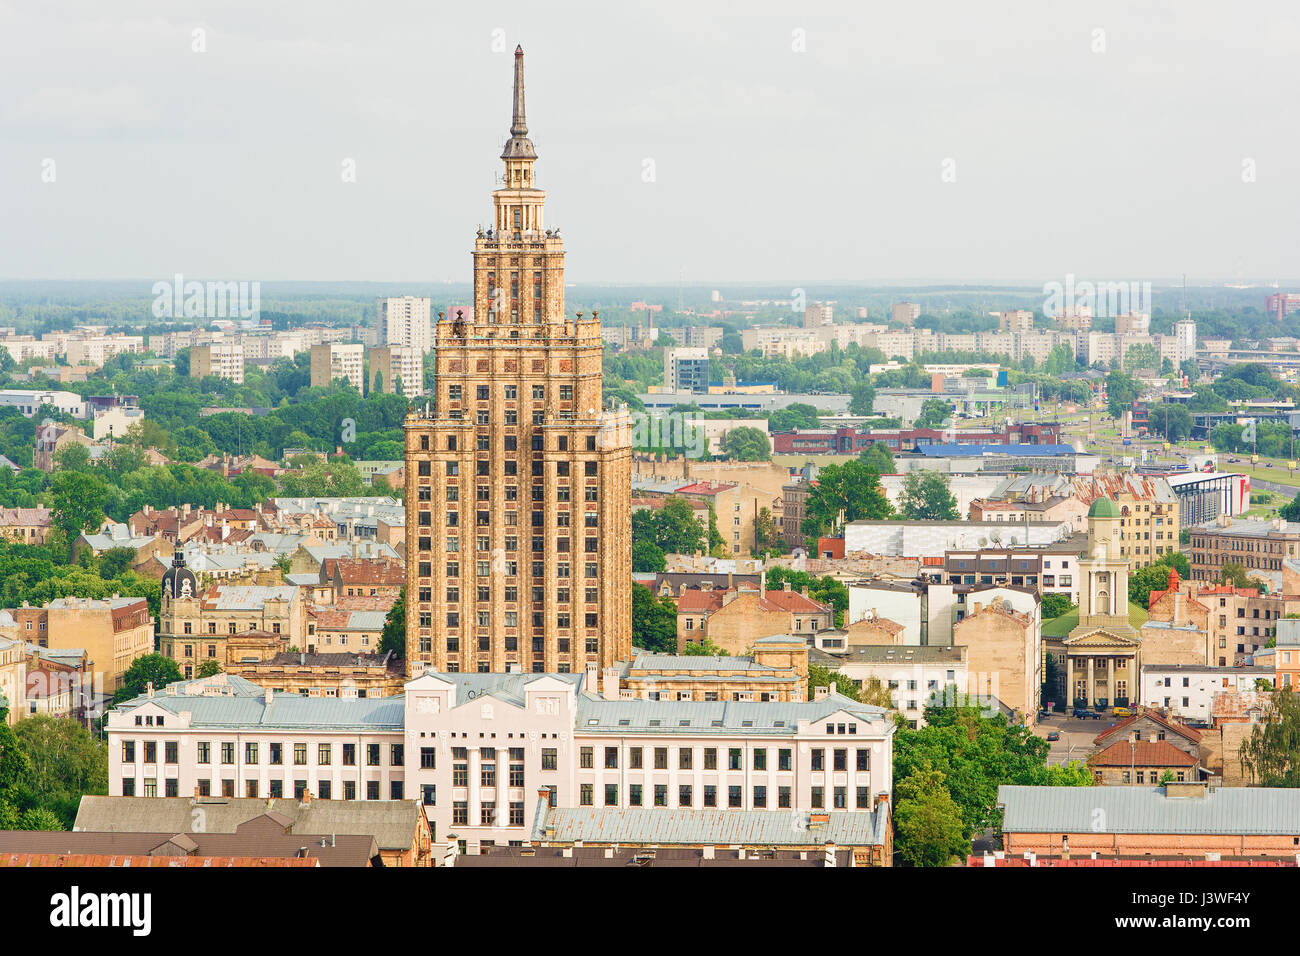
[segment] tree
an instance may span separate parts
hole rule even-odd
[[[964,831],[962,812],[945,785],[945,775],[926,764],[895,783],[894,794],[896,808],[893,815],[895,835],[894,850],[895,858],[905,865],[916,867],[946,866],[963,857],[970,850],[970,842]]]
[[[1149,409],[1149,426],[1153,432],[1162,436],[1169,442],[1183,441],[1191,437],[1192,421],[1192,414],[1184,404],[1170,402],[1164,402]]]
[[[1249,577],[1245,568],[1240,562],[1226,562],[1221,566],[1217,584],[1229,584],[1234,587],[1254,589],[1258,592],[1261,588],[1259,582]]]
[[[125,672],[122,683],[112,699],[114,704],[127,701],[146,693],[149,683],[157,692],[168,684],[184,680],[178,664],[170,658],[157,653],[151,653],[136,658]]]
[[[215,659],[207,659],[200,664],[196,672],[196,678],[207,678],[222,673],[223,669],[221,663]]]
[[[863,416],[872,414],[874,405],[875,390],[872,385],[867,382],[857,382],[848,390],[851,398],[849,408],[850,414]]]
[[[894,473],[896,467],[891,451],[884,442],[874,442],[860,454],[859,459],[870,468],[880,474],[889,474]]]
[[[1261,721],[1255,725],[1250,737],[1241,745],[1239,755],[1242,772],[1261,787],[1300,787],[1300,699],[1290,686],[1285,685],[1272,692],[1267,720]]]
[[[71,829],[71,824],[66,825],[53,811],[43,808],[36,807],[23,810],[17,822],[17,829],[27,831],[61,831]]]
[[[915,428],[935,428],[943,424],[951,415],[954,410],[954,405],[950,402],[940,399],[927,399],[923,403],[919,414],[913,424]]]
[[[633,540],[632,547],[632,571],[639,573],[663,573],[666,568],[666,561],[664,551],[651,540],[642,538]]]
[[[754,525],[755,543],[755,555],[761,557],[783,554],[783,543],[782,536],[768,507],[764,506],[760,509]]]
[[[848,605],[848,590],[846,585],[834,577],[828,576],[817,578],[807,572],[778,565],[768,569],[766,576],[766,586],[768,591],[776,591],[783,590],[787,584],[794,590],[802,591],[806,588],[811,599],[830,606],[834,609],[837,627],[841,624]]]
[[[771,443],[765,434],[757,428],[746,426],[741,426],[728,431],[721,441],[720,450],[727,458],[738,461],[766,461],[771,459]]]
[[[92,736],[77,720],[34,714],[21,721],[13,731],[18,744],[29,761],[30,773],[17,790],[17,801],[29,809],[51,814],[56,822],[54,826],[19,827],[27,829],[63,829],[71,827],[82,795],[106,795],[108,791],[108,756],[107,743]]]
[[[106,579],[112,579],[120,576],[131,569],[137,553],[134,548],[118,547],[104,551],[99,558],[99,570],[100,576]]]
[[[880,484],[878,473],[859,459],[821,469],[816,482],[810,489],[806,502],[802,532],[809,537],[821,536],[837,526],[841,518],[846,522],[864,519],[880,520],[893,517],[893,510]]]
[[[82,532],[98,530],[104,519],[104,505],[108,498],[108,489],[105,483],[94,475],[76,472],[58,472],[51,479],[51,520],[53,525],[66,536],[69,557],[76,540]]]
[[[1137,399],[1140,393],[1140,388],[1136,380],[1131,376],[1120,370],[1113,370],[1107,374],[1105,381],[1109,413],[1112,418],[1119,419],[1124,411],[1130,409],[1133,401]]]
[[[724,650],[712,642],[709,638],[705,637],[699,643],[686,642],[682,650],[683,656],[728,656]]]
[[[900,511],[903,518],[912,520],[953,521],[959,519],[956,500],[950,491],[949,477],[934,470],[916,470],[908,472],[904,478],[903,492],[900,498]]]
[[[404,658],[406,647],[406,627],[405,592],[403,588],[398,597],[386,616],[379,647],[379,653],[392,652],[395,658]]]
[[[855,701],[859,701],[859,685],[855,681],[824,666],[811,663],[808,667],[808,685],[810,697],[816,687],[833,687],[833,692]]]
[[[674,653],[677,647],[676,606],[668,597],[659,598],[649,588],[637,583],[632,583],[632,642],[634,646],[655,652]]]
[[[1064,594],[1049,593],[1042,596],[1041,607],[1041,618],[1046,620],[1058,617],[1069,611],[1072,606],[1068,595]]]
[[[1300,494],[1299,492],[1293,500],[1279,509],[1279,516],[1287,521],[1300,521]]]
[[[668,497],[660,509],[643,509],[632,514],[633,544],[642,539],[652,542],[664,553],[692,554],[705,550],[707,528],[696,516],[696,511],[689,502],[682,498]]]
[[[86,446],[78,442],[70,442],[62,448],[58,449],[53,456],[54,463],[60,471],[68,472],[75,471],[84,471],[90,468],[90,453]]]

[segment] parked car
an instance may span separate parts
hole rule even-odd
[[[1121,706],[1115,706],[1112,711],[1112,716],[1126,718],[1132,716],[1133,712],[1129,707]]]
[[[1090,709],[1077,707],[1073,709],[1073,717],[1077,719],[1101,719],[1101,714]]]
[[[1050,742],[1060,741],[1060,733],[1056,731],[1052,731],[1047,734],[1046,739],[1049,743]]]

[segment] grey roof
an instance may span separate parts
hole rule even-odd
[[[851,645],[847,650],[843,663],[964,663],[968,654],[964,645]]]
[[[1232,519],[1224,526],[1219,525],[1217,519],[1193,527],[1193,529],[1210,533],[1236,536],[1263,537],[1273,534],[1300,535],[1300,522],[1283,522],[1283,528],[1275,528],[1270,521],[1241,518]]]
[[[733,656],[708,656],[661,654],[643,652],[637,654],[631,665],[631,670],[713,671],[717,670],[738,671],[757,671],[770,672],[775,670],[769,666],[757,664],[751,657]]]
[[[862,704],[836,693],[820,700],[801,702],[704,702],[632,700],[605,700],[585,694],[578,699],[576,730],[644,734],[685,734],[741,732],[748,736],[793,736],[800,720],[816,721],[839,711],[846,711],[868,722],[878,721],[889,725],[882,729],[887,735],[892,733],[892,726],[886,719],[886,711],[879,707]]]
[[[312,545],[302,545],[303,550],[318,564],[329,558],[349,558],[358,557],[362,558],[385,557],[400,559],[400,554],[389,544],[372,541],[359,541],[352,543],[347,543]],[[354,554],[353,544],[357,546]]]
[[[602,844],[715,845],[753,847],[822,846],[829,841],[839,846],[883,846],[889,822],[886,810],[830,811],[826,822],[813,826],[808,812],[773,812],[769,810],[634,807],[628,808],[550,808],[540,801],[531,838],[534,842],[558,844],[578,842]]]
[[[238,825],[270,811],[288,818],[300,833],[363,834],[373,836],[382,850],[410,849],[421,810],[415,800],[345,801],[314,800],[306,806],[294,799],[235,798],[141,797],[82,796],[73,830],[107,832],[187,832],[192,825],[195,808],[202,808],[206,832],[233,833]]]
[[[300,587],[305,586],[313,587],[319,585],[319,573],[313,573],[305,572],[303,573],[291,573],[284,576],[285,581],[291,585]]]
[[[264,690],[246,679],[219,674],[235,687],[231,694],[202,693],[206,678],[175,684],[149,698],[146,694],[120,704],[117,709],[127,713],[145,704],[155,704],[174,714],[190,713],[190,727],[220,729],[249,728],[272,729],[318,729],[322,731],[356,730],[361,732],[378,733],[403,730],[404,724],[404,696],[380,698],[314,698],[288,693],[275,693],[270,704],[266,702]],[[176,694],[167,692],[172,688],[178,689]]]
[[[1202,796],[1168,797],[1163,787],[1108,786],[1068,787],[1002,785],[999,789],[998,805],[1005,807],[1003,832],[1016,832],[1265,835],[1300,835],[1300,789],[1264,788],[1207,788]]]
[[[274,586],[230,585],[218,585],[215,606],[215,610],[256,610],[262,608],[269,600],[281,600],[292,603],[296,600],[299,592],[296,587],[284,585]],[[204,597],[205,603],[210,599]]]
[[[468,699],[489,696],[522,707],[525,703],[525,686],[535,680],[545,677],[572,684],[577,688],[585,681],[585,673],[549,673],[543,674],[527,672],[493,673],[459,672],[451,673],[430,671],[425,672],[455,685],[457,689],[456,700],[461,703]]]

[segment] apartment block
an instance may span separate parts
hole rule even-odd
[[[228,379],[238,384],[242,384],[244,380],[244,346],[238,343],[214,342],[210,344],[193,346],[190,351],[190,377],[198,379],[212,376]]]
[[[418,348],[394,345],[375,346],[369,350],[370,370],[370,392],[402,394],[409,400],[414,400],[424,392],[424,355]]]
[[[360,344],[323,343],[311,346],[311,387],[325,387],[335,381],[345,381],[359,392],[364,390],[363,356],[364,346]]]

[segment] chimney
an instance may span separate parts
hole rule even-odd
[[[148,681],[146,687],[146,693],[148,698],[152,699],[154,696],[154,686],[152,681]]]
[[[308,789],[304,789],[300,805],[305,808],[310,806],[312,799],[312,792]]]
[[[593,660],[586,663],[585,671],[584,690],[590,693],[597,694],[600,692],[599,681],[599,664]]]
[[[788,581],[783,584],[783,592],[789,592],[793,589],[791,585]]]
[[[982,610],[983,604],[980,602],[974,602],[973,607],[973,614],[978,614]]]
[[[268,687],[265,691],[265,705],[268,706],[272,705],[274,692],[272,688]]]
[[[193,799],[197,802],[201,797],[199,785],[195,785],[193,792]]]
[[[820,686],[815,688],[814,689],[814,700],[819,701],[828,698],[831,689],[827,686]]]
[[[618,669],[614,667],[608,667],[604,669],[602,690],[604,699],[609,700],[616,700],[620,699],[620,682]]]
[[[824,845],[824,867],[833,868],[837,867],[836,856],[836,846],[834,842],[827,840]]]

